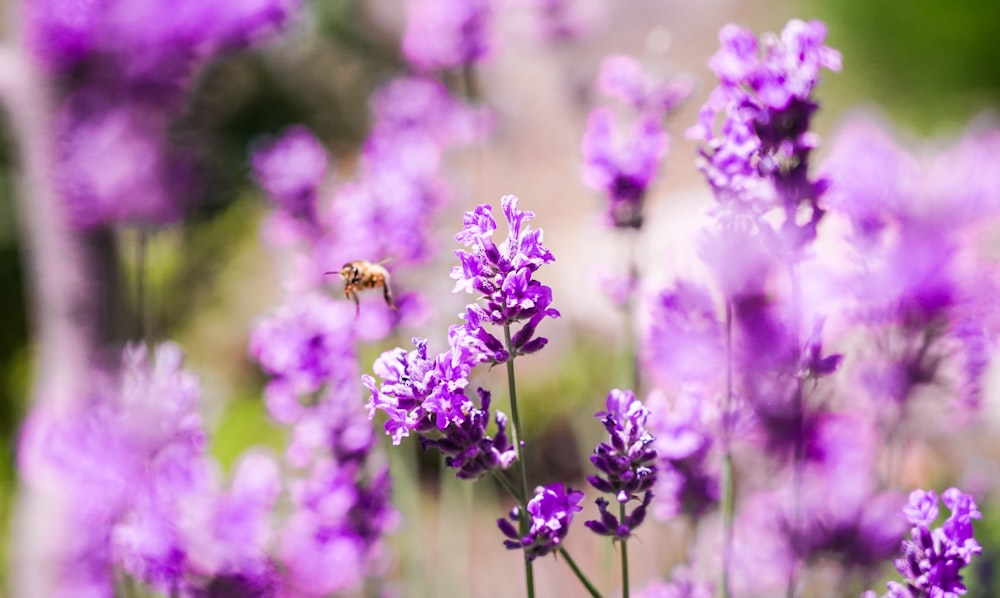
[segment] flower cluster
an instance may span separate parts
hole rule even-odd
[[[491,39],[495,8],[495,0],[419,0],[409,5],[407,25],[403,40],[403,51],[407,59],[417,67],[424,70],[462,67],[482,61],[489,53],[493,44]]]
[[[600,474],[587,476],[589,483],[599,491],[612,494],[621,506],[634,499],[640,500],[640,504],[621,520],[607,510],[609,502],[603,498],[597,499],[601,519],[588,521],[584,524],[596,533],[624,540],[643,522],[649,505],[653,497],[651,489],[656,482],[657,467],[654,463],[658,455],[651,446],[655,438],[646,430],[646,422],[650,413],[630,390],[613,389],[606,399],[606,411],[597,413],[609,435],[609,442],[601,442],[590,459]]]
[[[891,410],[903,409],[919,387],[946,382],[945,369],[958,371],[958,404],[973,409],[981,397],[983,366],[990,358],[1000,324],[988,303],[998,284],[974,246],[982,241],[980,222],[995,216],[1000,205],[1000,193],[988,176],[979,175],[975,163],[1000,153],[1000,136],[973,132],[952,146],[921,159],[897,145],[881,124],[868,116],[851,120],[836,138],[822,169],[831,182],[828,198],[831,212],[844,216],[850,224],[847,241],[860,267],[851,273],[844,290],[852,321],[865,327],[883,344],[893,348],[867,361],[862,378],[877,406]]]
[[[904,579],[904,583],[889,582],[886,598],[916,598],[920,596],[953,596],[964,595],[966,591],[961,572],[982,549],[973,536],[972,520],[983,517],[972,497],[955,488],[949,488],[940,497],[952,513],[939,528],[930,529],[938,517],[938,496],[932,491],[916,490],[911,493],[903,514],[911,525],[910,538],[902,543],[903,557],[893,562]],[[869,598],[875,598],[875,592],[869,591],[865,596]]]
[[[369,417],[373,418],[376,410],[381,410],[389,416],[384,426],[386,433],[391,435],[393,444],[397,445],[412,432],[422,434],[438,429],[444,431],[452,424],[461,424],[475,407],[465,393],[470,370],[481,360],[464,345],[453,343],[449,349],[433,358],[428,356],[427,339],[413,339],[415,349],[408,352],[401,348],[384,352],[373,364],[373,372],[382,380],[379,385],[372,376],[362,375],[362,382],[372,394],[368,403]]]
[[[39,488],[57,489],[66,501],[68,528],[75,532],[60,549],[57,596],[112,595],[115,571],[122,571],[162,593],[193,594],[236,577],[263,588],[274,583],[274,573],[265,551],[271,536],[270,510],[280,488],[276,463],[266,455],[247,455],[237,469],[229,492],[219,489],[205,451],[205,436],[197,406],[200,390],[196,377],[181,368],[182,355],[177,345],[159,345],[151,362],[144,347],[132,346],[125,349],[120,376],[100,380],[72,414],[37,410],[25,428],[21,442],[21,468],[27,483]]]
[[[580,503],[584,496],[582,492],[565,488],[561,482],[549,485],[536,488],[534,497],[529,500],[525,509],[530,522],[527,533],[522,536],[514,525],[519,522],[521,514],[521,506],[513,508],[508,518],[498,519],[497,523],[500,529],[508,539],[503,544],[510,550],[524,549],[525,559],[530,562],[559,548],[569,529],[574,513],[581,511]]]
[[[551,289],[534,280],[532,275],[542,265],[555,259],[541,243],[542,231],[532,229],[524,224],[534,214],[517,210],[517,197],[504,196],[502,205],[510,225],[510,234],[500,246],[493,244],[492,235],[496,228],[489,205],[484,204],[465,214],[463,229],[455,238],[473,248],[473,253],[457,250],[462,266],[452,268],[451,277],[457,280],[455,289],[476,290],[484,294],[487,306],[469,305],[464,315],[465,323],[449,328],[449,349],[434,357],[428,355],[427,339],[413,339],[415,349],[408,352],[401,348],[386,351],[374,362],[373,369],[382,382],[366,374],[361,379],[372,395],[367,407],[372,418],[378,409],[389,416],[384,426],[395,445],[412,433],[418,434],[423,448],[436,447],[445,454],[448,466],[455,468],[459,478],[476,478],[489,471],[508,468],[517,456],[507,436],[507,417],[501,412],[496,413],[497,434],[488,436],[490,394],[480,389],[480,407],[476,407],[466,393],[470,371],[481,362],[502,363],[515,356],[534,352],[542,348],[548,339],[534,336],[538,323],[545,317],[557,317],[560,313],[551,307]],[[523,319],[528,320],[509,342],[511,349],[484,328],[486,322],[507,326]]]
[[[353,389],[357,379],[356,341],[353,326],[354,312],[343,302],[337,302],[317,293],[296,298],[282,306],[274,315],[260,321],[251,335],[249,350],[270,378],[265,390],[268,412],[278,421],[284,423],[296,423],[307,413],[309,404],[314,405],[325,396],[333,395]]]
[[[822,23],[791,20],[779,36],[765,37],[761,48],[752,32],[734,25],[725,26],[720,33],[721,48],[708,63],[719,79],[719,84],[700,111],[698,124],[687,131],[689,137],[703,142],[699,166],[711,186],[725,217],[748,217],[754,220],[774,206],[784,212],[782,231],[787,248],[794,251],[815,238],[816,227],[823,213],[818,201],[827,183],[808,179],[809,155],[819,140],[809,130],[811,119],[818,107],[811,97],[822,69],[840,70],[840,54],[822,44],[827,30]],[[808,221],[799,225],[801,211],[809,211]],[[718,135],[715,125],[719,113],[724,116]]]
[[[612,227],[641,228],[643,220],[643,203],[648,188],[658,173],[660,164],[668,148],[669,138],[663,123],[665,117],[691,92],[691,83],[686,78],[667,83],[646,74],[636,60],[627,56],[614,56],[605,60],[597,83],[603,93],[620,101],[634,114],[628,130],[618,122],[614,111],[607,107],[598,107],[591,113],[582,143],[583,163],[583,180],[589,187],[606,195],[608,199],[607,223]]]
[[[501,199],[501,206],[509,225],[508,235],[499,246],[494,243],[493,234],[497,227],[489,204],[478,205],[473,211],[465,213],[462,231],[456,235],[456,239],[472,251],[456,250],[461,265],[451,268],[450,277],[456,280],[454,290],[475,291],[482,294],[485,305],[473,304],[468,307],[465,316],[465,333],[485,347],[493,349],[492,361],[501,361],[497,349],[507,346],[482,327],[485,321],[508,329],[511,324],[527,320],[512,338],[509,347],[513,354],[509,358],[538,351],[547,343],[547,339],[535,336],[537,326],[545,317],[556,318],[561,314],[550,306],[552,299],[552,289],[534,278],[535,272],[544,264],[553,262],[554,258],[550,251],[542,245],[542,229],[533,229],[525,223],[535,216],[532,212],[518,209],[518,198],[509,194]]]
[[[361,416],[358,428],[369,432],[365,446],[356,446],[353,451],[334,448],[330,458],[319,461],[306,479],[300,480],[292,487],[293,512],[283,528],[278,551],[287,567],[290,585],[306,595],[325,595],[358,587],[365,575],[377,565],[381,555],[381,537],[395,527],[398,516],[390,504],[391,483],[388,467],[383,466],[371,472],[366,470],[365,460],[373,442],[369,427]]]
[[[279,214],[287,215],[311,230],[318,226],[317,202],[319,189],[326,176],[329,164],[329,157],[324,147],[307,128],[294,125],[277,138],[266,141],[250,156],[255,178],[277,205]]]
[[[709,399],[689,386],[684,388],[675,401],[668,401],[661,391],[652,392],[646,402],[650,415],[647,427],[655,438],[651,448],[656,452],[657,479],[652,489],[655,499],[652,506],[655,517],[664,521],[683,513],[696,518],[719,503],[720,495],[718,475],[709,458],[710,452],[717,444],[717,430],[709,415]]]
[[[220,55],[258,43],[286,24],[299,6],[295,0],[266,0],[249,4],[208,5],[199,1],[125,0],[79,3],[56,0],[42,0],[25,5],[25,25],[29,46],[51,75],[68,89],[55,122],[57,162],[53,175],[66,199],[73,224],[82,228],[121,223],[160,224],[175,220],[184,211],[178,201],[191,195],[190,185],[198,159],[196,148],[179,143],[171,128],[182,115],[185,97],[194,85],[195,76],[208,61]]]
[[[496,413],[497,432],[491,437],[484,434],[489,422],[490,393],[481,388],[477,390],[480,397],[480,407],[472,409],[462,422],[449,426],[442,437],[436,438],[420,436],[421,447],[425,449],[432,447],[437,448],[445,457],[445,465],[457,469],[456,476],[460,479],[475,479],[490,471],[508,468],[516,458],[516,451],[510,443],[507,433],[507,416],[500,411]]]

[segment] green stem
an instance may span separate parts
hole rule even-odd
[[[620,542],[621,552],[622,586],[622,598],[629,598],[630,593],[629,588],[628,556],[627,553],[627,540],[623,538]],[[619,510],[620,522],[624,523],[626,519],[625,504],[623,503],[619,503]]]
[[[602,598],[601,594],[598,591],[590,582],[564,548],[560,547],[558,550],[559,553],[564,559],[593,598]]]
[[[625,362],[626,378],[629,383],[629,387],[638,397],[640,390],[641,374],[639,360],[639,349],[635,331],[634,311],[635,305],[634,289],[630,289],[623,311],[625,330],[625,350],[623,351]],[[637,257],[638,231],[630,231],[628,239],[628,269],[627,274],[629,285],[634,284],[637,288],[640,275]]]
[[[725,308],[726,358],[726,392],[724,396],[724,401],[722,423],[722,437],[724,447],[722,481],[722,504],[723,546],[721,580],[721,592],[722,598],[730,598],[730,574],[734,528],[733,524],[735,507],[734,496],[734,472],[731,447],[731,433],[730,426],[732,405],[733,385],[732,319],[732,304],[727,300]]]
[[[516,389],[514,369],[514,357],[509,324],[504,324],[505,345],[509,356],[506,362],[511,410],[511,415],[514,431],[514,438],[518,461],[520,465],[521,477],[521,495],[527,500],[529,493],[527,480],[526,465],[523,456],[522,438],[523,438],[516,398]],[[526,588],[528,598],[534,598],[533,570],[531,561],[525,558]],[[520,532],[522,536],[527,535],[529,531],[529,521],[526,508],[520,510]]]
[[[526,502],[525,499],[515,487],[511,481],[501,472],[496,470],[492,470],[494,477],[514,499],[515,498],[522,507],[526,506]]]
[[[145,227],[140,225],[137,231],[136,250],[136,306],[136,336],[138,340],[145,340],[147,332],[146,319],[146,268],[148,235]]]

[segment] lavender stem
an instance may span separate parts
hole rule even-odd
[[[721,592],[722,598],[730,598],[730,575],[733,539],[734,499],[734,483],[733,476],[734,472],[731,447],[731,433],[730,422],[732,406],[733,384],[732,320],[732,303],[727,300],[725,308],[726,362],[726,392],[724,396],[722,423],[723,458],[722,475],[722,496],[723,546],[721,580]]]
[[[511,410],[511,415],[514,431],[514,441],[521,473],[521,496],[526,498],[529,494],[527,481],[526,464],[523,458],[523,452],[522,441],[523,435],[517,406],[515,376],[514,371],[514,357],[509,324],[504,324],[505,346],[509,356],[506,363]],[[528,598],[534,598],[533,568],[531,562],[526,557],[525,562],[526,586]],[[529,533],[529,524],[527,510],[523,508],[519,512],[520,532],[523,536]]]
[[[602,596],[594,586],[589,581],[579,568],[568,552],[563,548],[561,546],[558,550],[559,554],[562,556],[592,597],[593,598],[602,598]]]
[[[630,593],[629,588],[628,556],[627,551],[627,539],[623,538],[620,543],[621,547],[622,590],[622,598],[629,598]],[[623,522],[626,521],[625,503],[619,503],[619,520]]]

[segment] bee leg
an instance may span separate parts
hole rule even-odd
[[[360,314],[360,304],[358,296],[356,292],[352,289],[350,290],[345,290],[345,295],[353,300],[355,304],[356,310],[356,319]]]
[[[387,280],[383,285],[383,293],[384,299],[387,305],[392,309],[396,309],[388,282]]]

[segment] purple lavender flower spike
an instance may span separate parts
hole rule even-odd
[[[759,222],[760,215],[772,207],[780,209],[785,214],[775,250],[781,254],[798,252],[815,238],[817,225],[824,213],[818,202],[828,186],[824,180],[811,180],[808,175],[809,157],[819,140],[808,129],[818,105],[811,98],[822,68],[835,71],[840,69],[840,54],[824,45],[825,27],[819,20],[808,23],[792,19],[780,36],[765,37],[760,45],[750,31],[731,25],[724,27],[720,33],[720,49],[708,63],[721,81],[699,113],[699,123],[688,131],[688,137],[704,142],[698,162],[723,210]],[[714,125],[719,113],[725,115],[717,134]],[[808,219],[802,222],[802,214],[808,214]]]
[[[601,515],[601,520],[589,521],[585,524],[597,533],[623,539],[628,538],[633,529],[642,522],[653,495],[651,490],[657,480],[656,452],[652,446],[655,438],[646,430],[646,423],[650,413],[634,395],[631,391],[614,389],[607,396],[606,410],[596,414],[609,434],[609,442],[601,442],[590,459],[600,474],[588,476],[588,482],[599,491],[613,495],[618,503],[625,504],[634,499],[640,500],[640,504],[622,521],[607,512],[607,501],[600,497],[597,502]]]
[[[471,305],[464,316],[467,335],[479,340],[488,351],[487,356],[495,361],[499,351],[488,332],[478,330],[486,321],[498,326],[506,326],[523,320],[529,320],[515,335],[517,339],[515,355],[536,351],[548,341],[541,337],[534,337],[535,330],[542,319],[559,317],[559,312],[550,306],[552,299],[551,289],[534,279],[534,273],[543,265],[554,261],[552,254],[542,243],[542,231],[525,224],[535,216],[532,212],[519,210],[517,197],[509,195],[501,199],[502,210],[509,224],[509,233],[498,247],[493,241],[493,232],[497,229],[491,207],[483,203],[463,216],[463,228],[456,236],[456,240],[469,247],[471,251],[456,250],[461,265],[451,268],[450,276],[456,281],[453,291],[478,292],[483,294],[485,305]]]
[[[524,549],[525,560],[532,561],[559,548],[568,533],[573,514],[582,510],[580,503],[585,495],[581,492],[565,488],[561,482],[536,488],[535,495],[527,504],[526,510],[531,522],[528,534],[522,537],[518,534],[515,525],[519,520],[520,507],[515,507],[511,512],[508,519],[498,519],[498,526],[508,539],[504,541],[504,546],[511,550]]]
[[[425,70],[461,67],[479,62],[487,57],[492,48],[494,11],[493,0],[419,0],[409,5],[407,26],[403,39],[403,54],[417,67]]]
[[[653,514],[657,519],[666,520],[681,514],[686,514],[697,517],[718,503],[720,498],[718,474],[709,466],[709,455],[716,441],[713,424],[706,415],[705,398],[689,386],[673,404],[668,403],[666,397],[656,391],[646,401],[651,414],[647,426],[655,438],[652,448],[656,451],[657,478],[652,490],[654,495]]]
[[[278,138],[269,140],[252,153],[251,160],[255,177],[282,211],[309,226],[316,226],[317,208],[316,204],[318,190],[327,172],[329,160],[326,150],[306,127],[294,126],[283,132]]]
[[[501,412],[496,411],[497,432],[492,438],[486,434],[486,429],[489,424],[490,393],[481,388],[477,390],[480,397],[480,407],[472,409],[461,423],[449,425],[437,439],[425,435],[420,437],[421,446],[425,449],[435,447],[444,454],[446,466],[458,469],[456,476],[460,479],[476,479],[491,471],[508,468],[516,459],[516,451],[510,442],[507,433],[507,416]]]
[[[366,375],[361,379],[372,394],[368,404],[370,419],[378,408],[390,416],[385,425],[386,432],[392,434],[393,444],[399,444],[410,432],[425,433],[436,428],[442,430],[452,422],[461,423],[472,407],[472,403],[464,394],[468,374],[475,363],[475,358],[459,346],[432,359],[428,356],[426,339],[414,339],[415,350],[407,352],[400,348],[384,352],[373,365],[374,373],[383,380],[378,387],[374,379]]]
[[[325,595],[358,587],[379,552],[379,539],[396,525],[397,516],[389,504],[390,481],[386,467],[369,476],[359,469],[358,464],[338,463],[336,459],[323,462],[313,469],[311,477],[292,489],[295,510],[283,529],[278,550],[287,568],[287,583],[297,592],[306,595]]]
[[[691,92],[691,83],[682,77],[670,83],[660,81],[646,74],[636,60],[627,56],[612,56],[604,60],[597,86],[607,95],[623,102],[633,114],[628,124],[620,123],[611,108],[597,107],[590,115],[581,146],[583,157],[582,177],[585,184],[594,190],[605,194],[609,202],[606,219],[609,226],[640,229],[643,222],[643,205],[647,190],[658,173],[660,164],[669,146],[669,137],[663,125],[664,117]]]
[[[972,497],[955,488],[950,488],[941,495],[951,514],[941,527],[934,529],[930,527],[936,517],[938,508],[936,495],[932,491],[916,490],[911,493],[909,503],[902,512],[913,526],[910,532],[910,537],[902,542],[902,557],[894,561],[897,570],[903,577],[903,584],[889,582],[886,598],[930,596],[949,598],[964,595],[967,591],[961,572],[982,549],[973,536],[972,519],[980,519],[982,515]]]
[[[354,331],[354,311],[344,302],[337,302],[318,294],[301,297],[284,306],[272,317],[261,321],[252,333],[249,350],[264,370],[272,376],[265,390],[268,410],[275,419],[284,423],[295,422],[308,411],[305,403],[314,401],[315,396],[325,389],[335,391],[353,387],[357,379]]]
[[[24,28],[30,50],[54,78],[53,87],[70,89],[54,127],[58,157],[53,174],[69,205],[73,226],[84,228],[122,224],[166,224],[182,216],[197,168],[197,152],[176,142],[170,128],[184,111],[185,99],[199,70],[212,58],[257,42],[286,23],[298,4],[297,0],[266,0],[250,3],[206,3],[195,0],[122,0],[114,2],[68,2],[64,0],[41,0],[24,4]]]
[[[582,143],[583,163],[583,180],[587,186],[606,195],[609,201],[607,220],[608,226],[631,228],[641,228],[643,220],[643,201],[647,190],[658,172],[660,163],[668,148],[669,139],[656,117],[641,117],[635,120],[629,130],[622,132],[613,113],[605,108],[597,108],[591,113]]]

